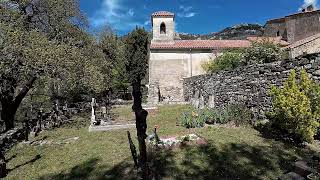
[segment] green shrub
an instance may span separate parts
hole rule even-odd
[[[284,54],[284,52],[282,51],[280,46],[271,41],[265,40],[264,41],[258,42],[252,42],[252,43],[251,47],[246,49],[245,53],[243,54],[245,61],[246,64],[259,63],[259,64],[264,63],[268,63],[272,62],[279,61],[283,58]]]
[[[184,112],[181,119],[180,125],[184,126],[182,127],[191,128],[197,128],[204,127],[205,123],[205,118],[204,120],[203,116],[199,116],[198,112],[196,111],[193,111],[189,112]]]
[[[213,73],[225,70],[231,70],[243,65],[244,59],[242,50],[229,50],[224,52],[222,52],[224,53],[220,56],[207,62],[205,62],[201,65],[203,70],[207,73]]]
[[[284,84],[284,88],[278,88],[273,86],[271,90],[272,104],[272,111],[268,115],[273,125],[278,128],[288,132],[289,133],[294,134],[299,138],[304,141],[313,141],[313,138],[319,126],[320,114],[320,86],[309,79],[308,75],[305,70],[301,71],[300,81],[298,83],[296,77],[296,73],[293,69],[290,75]]]
[[[253,117],[252,111],[242,105],[236,104],[232,104],[228,106],[228,112],[229,116],[231,119],[235,124],[237,126],[249,124],[252,124],[252,115]]]
[[[226,124],[230,122],[234,122],[236,126],[244,125],[247,124],[251,123],[251,115],[252,115],[251,111],[246,108],[243,108],[243,106],[232,104],[225,107],[216,108],[210,109],[211,108],[206,108],[197,110],[193,110],[189,112],[185,112],[183,113],[179,124],[187,128],[198,128],[202,127],[206,124],[204,123],[211,124],[215,124],[217,123],[222,124]]]

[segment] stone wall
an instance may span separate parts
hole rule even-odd
[[[4,151],[9,149],[15,144],[21,141],[25,140],[26,132],[25,134],[25,129],[21,128],[16,128],[2,134],[0,134],[0,151]]]
[[[311,78],[320,83],[320,55],[318,54],[298,59],[288,60],[271,63],[251,65],[244,67],[240,67],[232,71],[225,71],[209,75],[202,75],[184,79],[184,95],[185,101],[189,102],[198,108],[209,107],[218,107],[233,103],[238,104],[242,104],[249,108],[253,111],[257,118],[264,118],[266,111],[270,110],[271,106],[271,98],[267,95],[272,85],[282,86],[284,81],[287,79],[291,69],[301,70],[302,68],[306,69]]]
[[[279,31],[279,35],[285,38],[287,37],[286,24],[285,18],[283,18],[281,19],[273,20],[266,23],[263,36],[264,35],[266,37],[276,37],[278,34]]]
[[[194,50],[190,52],[190,50],[151,50],[150,54],[149,67],[149,85],[148,102],[155,105],[159,103],[159,99],[166,103],[173,103],[184,102],[183,93],[183,79],[191,76],[200,75],[206,73],[202,70],[201,65],[202,63],[209,60],[210,58],[214,58],[220,54],[213,55],[211,51],[209,50],[204,51]]]

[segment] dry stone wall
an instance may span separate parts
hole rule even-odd
[[[284,81],[287,79],[292,69],[296,69],[298,73],[302,69],[306,69],[306,70],[312,79],[319,83],[320,81],[320,54],[313,54],[305,57],[265,64],[258,64],[241,67],[231,71],[225,71],[208,75],[202,75],[184,79],[184,95],[185,101],[189,102],[198,108],[209,107],[218,107],[230,104],[238,104],[243,105],[251,109],[257,118],[261,119],[265,118],[265,114],[271,107],[271,97],[268,95],[272,85],[282,86]]]

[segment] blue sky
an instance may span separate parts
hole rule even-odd
[[[220,31],[226,27],[244,23],[257,23],[264,25],[267,20],[280,17],[297,12],[302,6],[309,4],[319,5],[318,4],[317,0],[80,0],[80,5],[82,10],[88,17],[90,25],[90,31],[98,31],[103,27],[107,25],[111,26],[120,36],[131,31],[136,25],[145,27],[147,31],[151,30],[150,17],[151,14],[156,11],[163,10],[174,12],[176,15],[176,31],[198,34],[202,34]]]

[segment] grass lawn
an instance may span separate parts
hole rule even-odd
[[[159,108],[159,114],[148,118],[148,122],[149,130],[152,130],[155,125],[159,125],[158,135],[163,136],[181,135],[189,133],[196,133],[208,140],[208,145],[188,148],[160,151],[152,154],[152,164],[154,168],[163,179],[276,179],[285,172],[291,169],[292,162],[293,162],[319,150],[319,147],[315,145],[310,148],[301,149],[276,141],[264,138],[253,128],[247,127],[230,129],[226,128],[208,128],[188,130],[182,127],[176,127],[176,121],[182,111],[188,109],[188,106],[164,106]],[[6,158],[10,160],[7,165],[10,170],[7,179],[99,179],[136,179],[126,134],[126,130],[119,130],[107,132],[88,133],[88,127],[76,128],[65,127],[50,131],[43,132],[36,140],[44,140],[54,142],[58,142],[70,138],[79,137],[79,139],[65,144],[58,144],[54,143],[40,146],[28,145],[21,143],[17,145],[6,154]],[[122,114],[121,117],[130,117],[130,106],[114,111]],[[89,118],[77,117],[79,121],[89,120]],[[132,137],[136,137],[136,130],[131,130]]]

